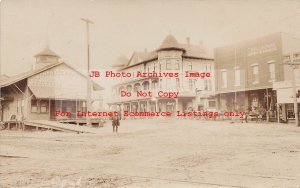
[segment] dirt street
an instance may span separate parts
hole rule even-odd
[[[1,176],[0,183],[1,187],[115,187],[226,187],[276,187],[285,188],[289,187],[300,188],[300,128],[290,124],[275,124],[239,123],[231,124],[227,122],[207,122],[192,120],[161,120],[157,122],[152,120],[132,120],[130,121],[121,121],[121,126],[118,134],[113,134],[110,122],[104,127],[96,130],[97,134],[79,134],[45,131],[32,132],[12,131],[0,131],[1,141],[0,155],[1,163]]]

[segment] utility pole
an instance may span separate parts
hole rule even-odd
[[[291,54],[287,56],[285,56],[284,64],[290,65],[290,66],[293,70],[293,72],[292,77],[293,75],[292,82],[293,96],[294,110],[296,126],[300,127],[299,120],[299,115],[298,117],[299,112],[298,112],[297,95],[296,93],[297,89],[296,78],[295,71],[299,68],[300,62],[300,53],[295,53],[297,54]]]
[[[90,68],[90,43],[89,28],[89,24],[91,24],[95,23],[90,20],[85,18],[81,18],[82,21],[85,22],[86,26],[86,30],[87,48],[87,111],[90,111],[91,109],[91,85],[90,72],[89,74]],[[86,119],[86,126],[91,126],[90,119],[90,118],[87,114]]]

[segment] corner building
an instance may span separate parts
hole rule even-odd
[[[214,96],[214,60],[206,53],[201,45],[191,45],[188,37],[185,44],[179,44],[173,35],[169,35],[164,40],[157,50],[149,52],[145,50],[142,52],[134,52],[130,59],[128,60],[124,57],[120,57],[116,63],[117,70],[120,72],[128,72],[135,76],[128,78],[120,78],[119,82],[113,86],[113,98],[109,103],[109,105],[117,107],[120,111],[139,112],[145,112],[149,111],[156,112],[171,112],[174,116],[177,111],[181,111],[214,110],[216,106],[216,102]],[[177,73],[179,77],[136,77],[137,71],[151,73],[151,72],[164,73]],[[210,77],[205,78],[185,77],[186,71],[195,72],[210,72]],[[169,92],[179,92],[177,98],[167,98],[158,96],[158,91]],[[152,92],[152,96],[139,97],[135,96],[137,91]],[[121,91],[131,92],[131,97],[121,97]]]
[[[264,119],[268,121],[278,121],[278,98],[277,89],[274,88],[274,83],[290,80],[291,70],[289,67],[283,64],[283,59],[286,54],[299,48],[299,39],[295,39],[288,34],[282,33],[275,33],[269,35],[251,40],[217,48],[215,50],[216,86],[216,90],[218,101],[218,108],[223,111],[244,111],[249,113],[249,115],[256,114],[261,110],[265,112]]]

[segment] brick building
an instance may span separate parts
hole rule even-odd
[[[277,33],[251,40],[217,48],[215,50],[216,85],[216,90],[218,101],[218,108],[221,110],[231,110],[246,111],[250,114],[257,114],[261,110],[264,114],[264,118],[271,121],[277,121],[278,117],[277,110],[277,95],[276,90],[273,89],[273,83],[290,79],[289,72],[289,68],[283,65],[283,57],[291,48],[295,48],[300,42],[296,40],[292,40],[290,35],[282,33]]]

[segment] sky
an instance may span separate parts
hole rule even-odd
[[[157,49],[167,35],[172,34],[181,43],[186,42],[186,37],[190,37],[191,43],[198,44],[201,40],[206,48],[211,49],[236,42],[247,40],[277,32],[284,32],[300,36],[300,0],[188,0],[154,0],[150,1],[136,0],[50,0],[2,0],[0,6],[1,26],[0,30],[1,58],[0,73],[12,76],[31,69],[31,65],[35,62],[34,55],[41,51],[47,45],[67,63],[80,70],[86,69],[86,28],[80,18],[88,18],[94,22],[90,28],[91,52],[91,68],[95,70],[99,69],[110,69],[110,67],[120,55],[126,55],[129,59],[134,51],[143,51],[146,47],[148,51]]]

